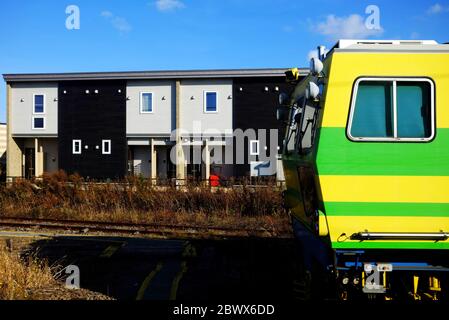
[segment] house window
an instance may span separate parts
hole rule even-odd
[[[72,143],[72,154],[80,154],[82,153],[81,140],[73,140]]]
[[[33,117],[32,120],[32,129],[45,129],[45,118],[43,117]]]
[[[250,143],[250,155],[259,155],[259,141],[257,140],[251,140]]]
[[[152,113],[153,111],[153,94],[148,92],[142,92],[140,95],[140,112],[143,113]]]
[[[33,113],[36,114],[41,114],[45,113],[45,96],[42,94],[35,94],[33,97]]]
[[[434,93],[434,85],[431,80],[419,78],[399,78],[395,79],[383,78],[362,78],[357,81],[354,87],[353,98],[347,132],[349,138],[354,141],[428,141],[434,138],[435,132],[435,125],[434,114],[435,110]]]
[[[111,154],[111,140],[102,140],[102,154]]]
[[[217,112],[217,92],[213,92],[205,91],[204,94],[204,111],[208,113],[212,113]]]

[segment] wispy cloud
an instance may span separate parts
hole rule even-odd
[[[101,14],[102,17],[106,17],[108,18],[113,17],[113,16],[112,12],[108,11],[102,11]]]
[[[118,30],[121,34],[126,33],[132,30],[131,26],[125,18],[118,16],[114,15],[111,11],[101,11],[101,16],[108,20],[116,30]]]
[[[186,7],[184,3],[182,1],[178,0],[157,0],[155,4],[158,10],[163,12],[172,11],[185,8]]]
[[[307,58],[307,61],[309,61],[313,58],[318,58],[318,49],[314,49],[314,50],[309,51]],[[324,50],[324,54],[326,54],[330,51],[327,49],[326,49]]]
[[[325,22],[313,23],[311,25],[311,30],[327,37],[331,40],[335,40],[347,38],[353,38],[364,39],[373,36],[377,36],[381,35],[385,31],[381,28],[377,29],[370,29],[365,25],[365,21],[363,17],[357,14],[353,14],[345,17],[341,17],[333,15],[327,15]]]
[[[427,13],[429,15],[434,15],[442,13],[449,12],[449,5],[442,5],[438,3],[435,4],[428,8]]]
[[[293,27],[289,25],[286,25],[282,27],[282,31],[288,33],[290,33],[294,31],[294,28]]]

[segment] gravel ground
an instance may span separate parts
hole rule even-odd
[[[34,292],[30,292],[30,300],[116,300],[100,293],[94,292],[84,289],[70,289],[66,288],[59,282],[55,281],[55,285],[47,288],[41,288]]]

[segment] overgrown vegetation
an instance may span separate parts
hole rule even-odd
[[[32,298],[34,292],[46,287],[54,286],[55,280],[53,277],[51,268],[45,263],[38,260],[34,257],[30,256],[24,261],[22,261],[17,253],[11,253],[2,246],[0,246],[0,300],[9,300],[28,299]]]
[[[191,224],[202,225],[261,227],[271,227],[285,223],[289,220],[283,209],[281,193],[274,184],[256,188],[244,185],[238,188],[220,188],[212,190],[206,186],[190,184],[181,188],[171,187],[156,187],[150,181],[136,177],[129,177],[119,183],[100,183],[86,182],[78,175],[68,176],[61,171],[55,174],[44,175],[42,179],[30,181],[22,179],[0,189],[0,217],[23,217],[115,222]]]

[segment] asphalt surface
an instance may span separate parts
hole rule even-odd
[[[63,266],[74,265],[79,266],[81,287],[108,295],[120,300],[173,300],[197,302],[253,300],[258,301],[289,300],[295,297],[294,285],[297,275],[297,270],[295,262],[296,248],[293,239],[253,239],[207,240],[168,240],[133,238],[76,236],[61,236],[33,240],[29,251],[41,258],[47,259],[50,264]]]

